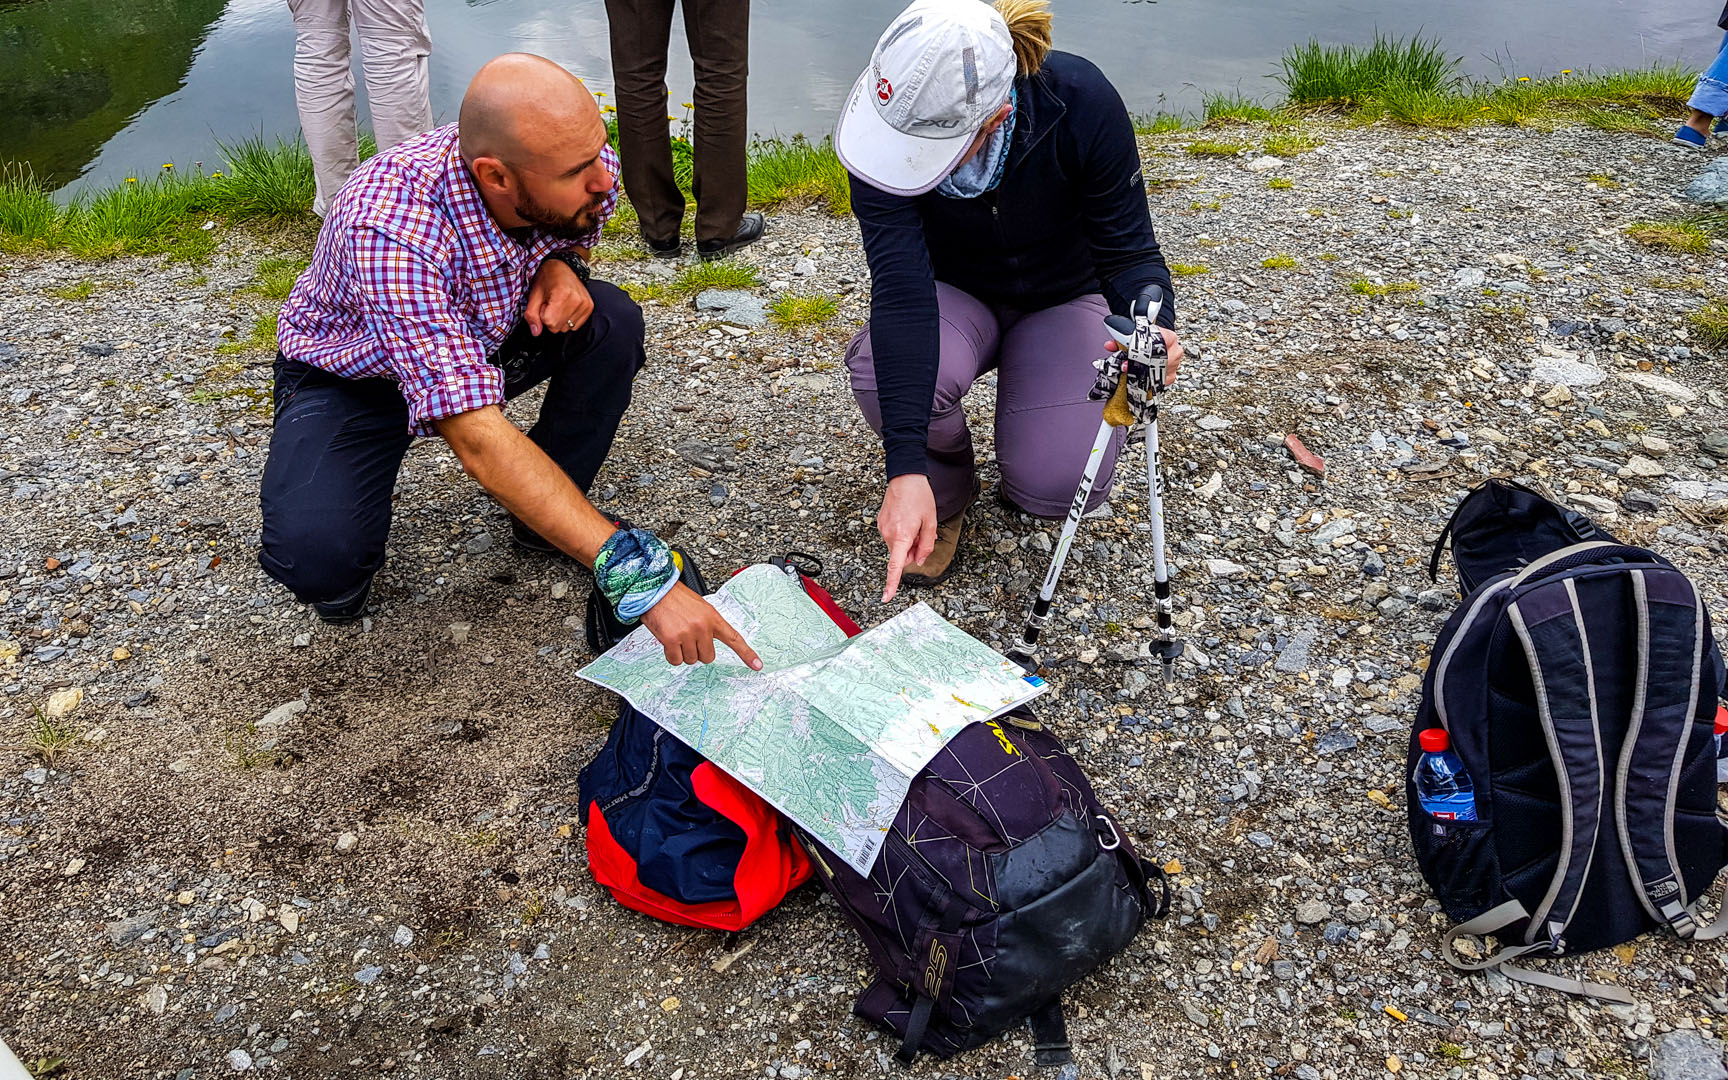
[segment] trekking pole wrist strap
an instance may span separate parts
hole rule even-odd
[[[679,581],[679,572],[670,548],[650,531],[643,529],[619,529],[611,535],[596,555],[593,567],[597,586],[622,623],[633,624],[665,596]]]

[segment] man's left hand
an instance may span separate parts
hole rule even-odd
[[[593,311],[593,301],[587,289],[574,270],[558,259],[547,259],[542,263],[531,284],[524,312],[524,318],[532,335],[538,336],[542,331],[556,333],[574,331],[586,323]]]

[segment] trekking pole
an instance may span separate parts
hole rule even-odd
[[[1183,651],[1183,643],[1174,638],[1172,624],[1173,602],[1169,580],[1165,546],[1164,486],[1159,449],[1157,396],[1164,388],[1167,373],[1168,351],[1155,320],[1163,304],[1162,290],[1151,285],[1135,305],[1133,319],[1113,315],[1106,318],[1106,324],[1129,358],[1128,364],[1143,363],[1149,368],[1148,396],[1142,408],[1136,410],[1146,421],[1146,442],[1156,610],[1159,637],[1155,652],[1161,661],[1166,685],[1173,681],[1173,664]]]
[[[1005,654],[1030,674],[1035,674],[1039,666],[1034,651],[1040,633],[1049,620],[1054,591],[1095,483],[1097,474],[1115,425],[1107,418],[1101,423],[1085,464],[1081,479],[1063,526],[1052,560],[1022,631],[1021,640]],[[1126,379],[1118,383],[1118,394],[1122,393]]]

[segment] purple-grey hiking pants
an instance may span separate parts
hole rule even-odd
[[[1021,508],[1041,517],[1065,517],[1102,418],[1103,403],[1086,397],[1097,376],[1091,360],[1103,354],[1107,333],[1101,320],[1110,312],[1104,298],[1096,293],[1032,313],[990,306],[940,281],[936,284],[940,314],[939,368],[926,446],[927,469],[940,521],[964,509],[973,496],[976,470],[972,439],[961,401],[974,382],[993,368],[999,372],[995,416],[995,449],[1005,495]],[[881,420],[869,327],[854,337],[845,354],[853,392],[868,423],[880,434]],[[1088,510],[1100,504],[1109,496],[1115,464],[1127,429],[1117,429],[1104,456]]]

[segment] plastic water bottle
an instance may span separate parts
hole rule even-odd
[[[1441,727],[1422,731],[1418,738],[1423,752],[1416,765],[1416,790],[1423,809],[1438,821],[1477,821],[1472,782],[1457,755],[1451,751],[1449,733]]]

